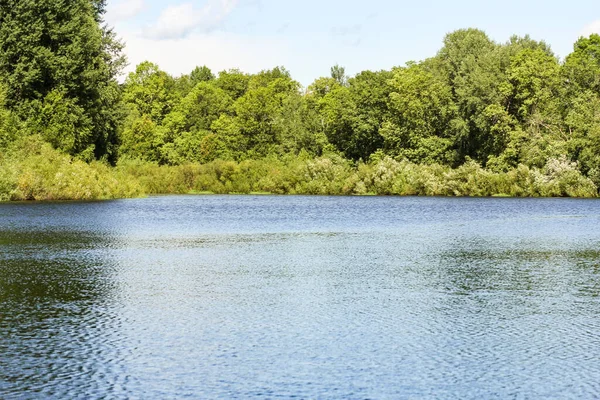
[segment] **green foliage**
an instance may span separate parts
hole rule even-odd
[[[596,34],[592,34],[587,38],[582,37],[575,43],[573,52],[566,58],[564,66],[564,74],[573,87],[574,91],[590,90],[600,95],[600,35]]]
[[[42,137],[55,148],[60,149],[70,154],[77,154],[87,161],[91,161],[95,155],[90,151],[94,149],[87,146],[93,135],[93,124],[90,118],[86,114],[83,108],[79,106],[76,99],[69,98],[65,92],[56,90],[49,93],[45,98],[36,116],[31,117],[28,124],[33,131],[41,133]]]
[[[172,112],[168,114],[163,123],[166,137],[173,142],[172,151],[168,154],[167,159],[170,164],[180,164],[188,162],[208,162],[219,156],[219,149],[222,145],[218,141],[216,136],[211,131],[212,124],[223,114],[227,113],[233,102],[225,91],[206,82],[201,82],[178,104],[174,108]]]
[[[18,135],[19,129],[20,124],[16,117],[9,110],[5,108],[6,97],[5,92],[5,88],[0,81],[0,152],[10,144],[16,140]]]
[[[295,83],[285,78],[277,78],[265,86],[261,86],[249,91],[237,100],[233,106],[235,117],[235,124],[241,139],[234,149],[239,152],[250,153],[252,157],[260,157],[276,151],[274,146],[278,141],[280,132],[276,129],[275,121],[278,117],[279,111],[285,98],[297,89]]]
[[[456,130],[460,130],[461,125],[457,118],[457,107],[453,101],[451,87],[418,65],[412,64],[407,67],[396,69],[390,83],[393,91],[390,95],[391,118],[383,127],[381,132],[385,140],[385,148],[393,157],[404,158],[419,163],[453,163],[455,156],[452,149]]]
[[[121,142],[120,153],[122,158],[137,158],[148,161],[158,162],[164,159],[162,150],[165,143],[163,136],[150,116],[146,115],[140,115],[134,108],[125,121],[124,128],[121,137]]]
[[[537,50],[525,49],[515,55],[512,59],[508,74],[508,78],[513,88],[511,110],[514,110],[514,115],[522,122],[527,122],[534,118],[536,114],[550,114],[559,112],[554,101],[561,93],[562,82],[560,75],[560,66],[556,58],[539,49]]]
[[[163,130],[159,128],[177,101],[176,81],[155,64],[148,62],[144,62],[137,66],[135,71],[129,74],[123,86],[123,97],[126,107],[127,113],[121,134],[121,145],[119,151],[122,156],[156,162],[165,162],[166,158],[163,146],[170,141]]]
[[[204,66],[200,67],[196,67],[190,74],[190,80],[193,88],[200,83],[204,82],[208,82],[216,79],[215,75],[212,72],[208,67]]]
[[[111,31],[102,27],[104,0],[86,0],[37,2],[8,0],[7,7],[0,8],[0,199],[92,199],[134,196],[144,193],[226,193],[432,195],[467,196],[557,196],[596,197],[600,183],[600,35],[579,39],[562,65],[545,43],[516,35],[504,44],[494,42],[483,32],[472,28],[447,34],[442,48],[434,57],[387,71],[364,71],[351,78],[341,66],[333,66],[330,76],[317,79],[304,91],[283,66],[250,75],[236,70],[222,71],[217,77],[206,67],[198,67],[186,75],[174,78],[150,62],[142,62],[120,87],[114,79],[122,63],[121,46]]]
[[[173,79],[165,72],[160,70],[157,65],[146,61],[137,66],[135,72],[131,72],[128,76],[123,87],[123,100],[128,104],[132,105],[139,114],[148,116],[156,123],[160,123],[172,108],[174,100],[172,91],[173,85]]]
[[[144,194],[138,183],[103,162],[96,161],[89,163],[74,159],[68,155],[54,149],[40,138],[34,135],[13,144],[0,160],[0,200],[91,200],[134,197]]]
[[[246,93],[250,80],[250,76],[241,72],[241,71],[233,69],[234,70],[224,71],[220,72],[218,78],[215,83],[218,87],[227,92],[230,97],[234,100],[236,100]]]
[[[319,122],[319,113],[310,103],[306,98],[296,91],[292,91],[282,98],[281,107],[274,121],[274,128],[278,133],[279,149],[279,153],[284,154],[299,154],[303,152],[316,156],[321,155],[324,150],[328,150],[330,146],[325,135],[322,131]]]
[[[571,139],[568,144],[571,159],[578,160],[582,171],[590,176],[596,185],[600,185],[600,96],[588,90],[587,90],[572,100],[572,104],[566,117],[565,121],[571,134]]]
[[[329,93],[336,88],[341,86],[338,81],[333,78],[329,77],[323,77],[315,80],[308,88],[308,93],[310,93],[311,97],[318,101],[324,97]]]
[[[334,68],[332,74],[338,74],[338,78],[323,78],[313,82],[311,95],[316,101],[314,107],[320,111],[323,130],[329,141],[341,152],[347,157],[354,160],[368,159],[372,153],[383,147],[384,140],[381,134],[382,125],[389,115],[389,98],[392,88],[388,83],[393,73],[386,71],[375,72],[365,71],[350,79],[344,78],[343,82],[338,79],[343,72]]]
[[[340,86],[346,86],[347,84],[348,79],[345,72],[345,68],[340,66],[336,64],[336,65],[331,68],[331,78],[337,82]]]
[[[125,61],[120,55],[121,46],[112,31],[102,27],[102,15],[104,8],[104,1],[75,0],[67,2],[60,0],[36,1],[5,0],[0,8],[0,79],[7,85],[7,105],[22,118],[36,120],[29,130],[49,137],[53,144],[73,155],[83,153],[85,157],[116,159],[117,129],[120,117],[118,104],[120,95],[115,77]],[[54,112],[53,108],[63,116],[38,118],[39,114]],[[85,131],[72,138],[65,137],[81,127]],[[75,112],[67,119],[64,114],[68,109]],[[57,103],[63,101],[67,104],[63,106]],[[58,133],[64,128],[66,132]]]
[[[499,109],[506,109],[506,95],[508,83],[505,71],[507,62],[503,57],[502,47],[491,41],[483,31],[473,29],[455,31],[446,36],[443,47],[435,58],[424,66],[445,79],[452,91],[452,97],[457,109],[454,124],[457,128],[455,142],[458,158],[462,162],[467,156],[485,163],[490,156],[500,154],[507,138],[494,127]]]

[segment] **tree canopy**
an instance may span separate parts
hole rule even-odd
[[[86,159],[107,157],[112,159],[116,157],[117,134],[120,122],[120,91],[115,77],[125,63],[121,55],[122,46],[112,31],[103,25],[104,0],[49,0],[45,1],[21,0],[4,0],[0,10],[0,78],[6,87],[6,105],[28,123],[29,129],[40,133],[56,147],[74,155],[80,155]]]
[[[122,45],[103,21],[105,0],[4,0],[0,12],[0,147],[35,133],[55,148],[83,160],[102,159],[114,162],[119,158],[168,165],[208,163],[218,159],[237,161],[284,157],[290,154],[310,158],[328,154],[355,164],[384,157],[418,164],[457,167],[474,163],[496,173],[520,167],[542,168],[555,159],[576,164],[578,170],[600,186],[600,35],[579,38],[572,51],[562,63],[545,42],[514,36],[504,43],[495,42],[479,29],[463,29],[447,34],[438,53],[427,59],[380,71],[363,71],[350,77],[343,66],[336,65],[304,89],[283,66],[251,74],[234,69],[216,73],[202,65],[181,76],[172,76],[150,61],[143,62],[118,85],[116,78],[123,66]]]

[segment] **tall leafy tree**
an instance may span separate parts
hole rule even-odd
[[[567,57],[563,66],[563,74],[568,84],[569,102],[567,109],[565,120],[570,135],[569,146],[570,158],[578,161],[583,172],[587,173],[596,185],[600,185],[600,35],[594,33],[587,38],[582,37],[575,43],[573,52]]]
[[[121,153],[131,158],[140,158],[146,160],[158,162],[166,162],[161,148],[169,139],[163,130],[159,128],[166,116],[170,113],[176,102],[177,94],[175,80],[155,64],[145,61],[138,65],[135,71],[129,74],[123,86],[123,98],[126,107],[127,115],[121,134]]]
[[[18,128],[18,124],[13,115],[5,106],[6,97],[5,94],[6,90],[0,81],[0,149],[4,148],[15,139],[15,135]]]
[[[600,35],[596,34],[592,34],[587,38],[582,37],[575,43],[573,52],[566,58],[564,66],[564,72],[567,78],[574,88],[579,91],[584,90],[591,90],[600,95]]]
[[[336,64],[335,66],[331,67],[331,78],[335,80],[339,84],[343,86],[347,85],[348,77],[347,78],[345,67],[339,66],[341,65]]]
[[[120,117],[119,108],[119,89],[115,78],[125,61],[121,54],[122,46],[110,29],[103,25],[103,16],[105,9],[105,0],[3,0],[0,7],[0,77],[7,86],[7,103],[20,117],[29,121],[30,128],[43,134],[48,141],[65,151],[88,158],[114,158],[116,154],[117,131]]]
[[[355,149],[353,143],[354,134],[353,123],[353,117],[356,113],[356,106],[350,94],[350,90],[347,86],[342,86],[334,80],[332,81],[337,83],[329,89],[325,96],[318,100],[318,106],[322,130],[326,135],[329,142],[340,152],[349,158],[353,155]],[[316,97],[319,98],[318,92]]]
[[[248,89],[250,78],[250,76],[236,69],[232,69],[232,70],[220,72],[218,77],[216,81],[216,85],[220,88],[226,91],[232,99],[236,100],[245,94]]]
[[[457,147],[462,158],[468,156],[485,163],[490,155],[501,151],[501,139],[492,129],[493,119],[487,118],[490,112],[488,108],[498,105],[503,106],[503,90],[507,85],[506,78],[503,72],[502,59],[498,45],[491,40],[484,32],[476,29],[457,30],[447,35],[444,41],[444,45],[434,60],[425,63],[424,67],[430,70],[436,75],[441,75],[450,85],[454,101],[458,107],[458,113],[464,124],[464,128],[457,138]]]
[[[210,161],[219,156],[219,144],[216,136],[211,130],[212,123],[229,110],[232,101],[225,91],[217,87],[210,82],[201,82],[180,102],[176,105],[171,113],[167,115],[163,123],[163,129],[166,137],[173,142],[166,145],[168,162],[172,164],[178,164],[186,161],[205,162]]]
[[[193,87],[202,82],[206,82],[214,80],[216,78],[210,69],[206,66],[196,67],[190,74],[190,79]]]
[[[347,157],[356,160],[368,160],[371,154],[383,147],[384,140],[380,133],[381,126],[388,117],[388,110],[389,96],[392,90],[389,81],[393,76],[392,72],[384,71],[375,72],[369,71],[364,71],[355,77],[349,79],[343,78],[344,86],[337,78],[322,78],[316,81],[311,87],[311,94],[317,98],[320,106],[323,128],[330,142]]]
[[[587,90],[577,96],[573,101],[565,120],[571,135],[569,143],[569,151],[572,159],[579,161],[581,167],[584,172],[589,174],[597,185],[600,185],[600,97],[591,91]]]
[[[140,114],[149,116],[154,122],[159,123],[171,110],[175,101],[174,91],[174,80],[170,75],[160,69],[158,65],[145,61],[138,65],[135,71],[129,74],[123,86],[123,98],[125,102],[135,108]]]
[[[565,93],[563,81],[560,74],[560,65],[554,55],[540,48],[525,47],[511,58],[511,62],[506,74],[510,84],[509,88],[508,103],[506,109],[508,113],[517,123],[520,128],[514,131],[510,136],[507,146],[507,150],[512,153],[510,157],[514,163],[523,163],[530,166],[543,167],[549,158],[563,157],[566,153],[566,137],[563,118]]]
[[[462,122],[457,115],[457,107],[452,98],[451,87],[445,82],[416,64],[410,64],[405,68],[398,68],[390,82],[392,89],[390,96],[390,105],[391,119],[383,125],[381,133],[385,140],[385,148],[392,155],[420,163],[442,163],[451,164],[455,162],[456,156],[453,148],[456,141],[457,132],[462,128]]]
[[[353,119],[353,151],[349,156],[354,159],[360,158],[367,161],[373,153],[382,148],[384,144],[384,140],[381,134],[381,130],[383,123],[389,119],[389,101],[392,88],[390,81],[393,77],[393,72],[387,71],[364,71],[349,80],[350,95],[356,107],[356,112]]]
[[[277,123],[280,118],[285,99],[298,92],[299,84],[287,77],[272,79],[266,86],[260,86],[249,90],[233,104],[234,115],[233,119],[236,130],[228,132],[235,134],[231,136],[236,139],[236,150],[242,150],[252,156],[262,157],[276,151],[282,139],[281,125]]]

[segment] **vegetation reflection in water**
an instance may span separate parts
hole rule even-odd
[[[3,398],[48,398],[73,398],[83,394],[118,393],[119,381],[126,376],[116,361],[121,351],[115,339],[108,334],[118,328],[119,318],[114,307],[114,264],[97,250],[105,247],[110,238],[102,234],[64,230],[6,230],[4,223],[0,230],[0,344],[2,355],[0,362],[0,391]]]
[[[0,392],[4,398],[246,397],[365,398],[408,397],[490,398],[508,396],[578,398],[600,394],[598,356],[600,269],[598,202],[573,200],[447,199],[260,197],[210,197],[166,197],[103,203],[0,205]]]

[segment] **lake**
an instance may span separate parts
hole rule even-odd
[[[414,398],[490,399],[495,398],[600,398],[600,201],[564,199],[511,199],[260,196],[166,196],[143,199],[86,203],[28,203],[0,204],[0,398],[86,399],[255,398],[383,399]]]

